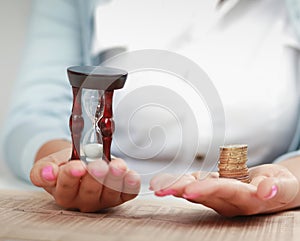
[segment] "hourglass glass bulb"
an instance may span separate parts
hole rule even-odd
[[[83,100],[82,100],[85,112],[90,120],[94,121],[96,119],[100,118],[103,113],[103,107],[101,104],[102,101],[103,103],[103,91],[101,90],[88,90],[84,89],[83,92]]]
[[[110,148],[112,140],[113,127],[112,110],[112,99],[114,90],[122,88],[124,85],[128,74],[123,70],[98,66],[76,66],[68,68],[68,74],[70,82],[73,88],[73,103],[72,114],[70,118],[70,127],[72,139],[72,159],[81,159],[81,147],[86,159],[93,158],[97,158],[103,152],[103,157],[106,161],[110,161]],[[92,126],[88,132],[85,135],[80,146],[80,144],[83,130],[86,129],[86,123],[84,123],[82,113],[82,102],[81,100],[82,90],[86,90],[87,93],[83,93],[83,102],[84,110],[90,121]]]

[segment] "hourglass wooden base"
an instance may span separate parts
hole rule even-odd
[[[101,141],[99,134],[98,143],[103,142],[103,159],[108,162],[111,160],[111,143],[114,130],[114,126],[112,106],[114,90],[117,89],[123,88],[127,77],[127,72],[119,69],[96,66],[74,66],[67,69],[69,79],[73,92],[73,101],[72,112],[69,123],[71,133],[72,145],[72,153],[71,160],[80,160],[80,143],[82,134],[84,127],[84,120],[82,116],[82,102],[81,104],[82,89],[103,90],[104,92],[103,98],[99,98],[98,102],[99,109],[103,109],[103,114],[97,109],[94,117],[100,120],[96,122],[101,133]]]

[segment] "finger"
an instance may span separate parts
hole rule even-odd
[[[136,197],[139,192],[141,183],[139,174],[133,171],[129,171],[125,174],[123,187],[123,191],[121,194],[121,199],[124,203],[125,202],[132,199]]]
[[[107,163],[104,160],[100,159],[95,160],[97,161],[90,162],[87,166],[87,170],[91,177],[92,177],[100,183],[103,184],[104,182],[104,180],[109,171],[109,167]]]
[[[31,182],[35,185],[39,187],[48,188],[54,187],[56,185],[56,181],[59,170],[59,166],[56,164],[49,158],[48,161],[38,162],[35,163],[31,170],[30,175]]]
[[[157,175],[151,179],[150,184],[150,185],[149,189],[156,192],[157,191],[164,189],[167,189],[173,185],[180,177],[166,173],[162,173],[162,174]]]
[[[121,197],[121,193],[123,188],[123,179],[127,171],[127,167],[124,161],[121,159],[116,158],[112,160],[109,164],[109,170],[107,175],[105,179],[104,185],[101,196],[100,201],[101,205],[103,208],[116,206],[121,203],[122,203]]]
[[[297,194],[299,188],[297,180],[293,177],[292,176],[290,177],[284,177],[278,178],[272,177],[266,178],[259,183],[257,191],[257,196],[262,200],[272,200],[272,202],[275,202],[279,204],[279,205],[286,204],[290,202],[294,199]]]
[[[237,206],[227,202],[219,198],[213,198],[209,199],[201,197],[199,197],[197,201],[192,199],[186,199],[189,201],[193,203],[201,204],[216,211],[218,213],[223,216],[229,217],[233,217],[238,215],[242,215],[242,213],[240,209]]]
[[[167,188],[156,191],[155,194],[158,196],[164,196],[168,195],[181,196],[183,192],[185,187],[189,184],[196,181],[195,177],[191,175],[184,175],[179,178],[180,179],[176,178],[176,180],[172,185],[167,187]]]
[[[71,161],[61,166],[59,172],[57,180],[57,184],[55,190],[54,196],[56,200],[57,203],[62,206],[66,207],[76,198],[80,185],[82,175],[83,177],[86,173],[86,167],[84,163],[80,161]]]
[[[104,179],[107,174],[109,169],[107,163],[104,161],[99,159],[99,160],[89,163],[87,167],[88,173],[82,177],[78,194],[76,200],[77,205],[82,212],[92,212],[101,209],[100,202],[100,198],[103,186]]]
[[[256,189],[254,186],[243,183],[236,180],[230,179],[221,178],[219,179],[206,179],[202,181],[194,182],[186,186],[183,195],[184,198],[194,200],[196,201],[208,199],[211,200],[215,198],[218,198],[233,204],[247,202],[247,201],[251,195],[255,195]]]
[[[56,179],[58,174],[59,166],[68,161],[70,156],[70,151],[69,149],[65,149],[60,151],[53,154],[47,156],[35,162],[32,169],[31,168],[30,178],[33,184],[37,186],[46,188],[50,190],[50,188],[55,186],[56,184]]]
[[[256,176],[252,178],[250,184],[255,185],[253,186],[258,186],[259,184],[260,183],[268,177],[265,176]]]
[[[230,179],[221,178],[219,179],[208,179],[201,181],[192,183],[186,187],[182,196],[186,199],[193,202],[203,204],[208,207],[212,208],[221,214],[226,216],[247,215],[258,213],[261,208],[260,206],[261,202],[256,197],[256,187],[252,185],[246,184],[236,180]]]
[[[197,171],[199,172],[195,172],[191,174],[191,175],[195,177],[195,179],[200,181],[208,178],[217,178],[219,177],[219,173],[217,172],[211,172],[201,171]]]

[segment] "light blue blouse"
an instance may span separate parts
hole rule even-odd
[[[45,142],[55,139],[65,139],[70,140],[70,136],[68,124],[72,101],[71,90],[66,74],[66,68],[73,65],[80,65],[97,64],[91,54],[91,45],[93,25],[93,10],[98,1],[94,0],[34,0],[27,42],[24,53],[22,68],[16,81],[12,100],[12,104],[2,136],[2,147],[5,159],[8,165],[17,176],[29,181],[29,175],[36,152]],[[300,0],[286,0],[290,13],[292,21],[300,37]],[[280,157],[276,161],[300,154],[298,150],[300,136],[300,120],[288,153]]]

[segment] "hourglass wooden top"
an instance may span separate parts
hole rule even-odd
[[[74,87],[90,89],[107,90],[111,90],[123,88],[127,77],[127,72],[123,70],[119,69],[99,66],[72,66],[74,67],[69,67],[67,71],[69,76],[70,84]]]

